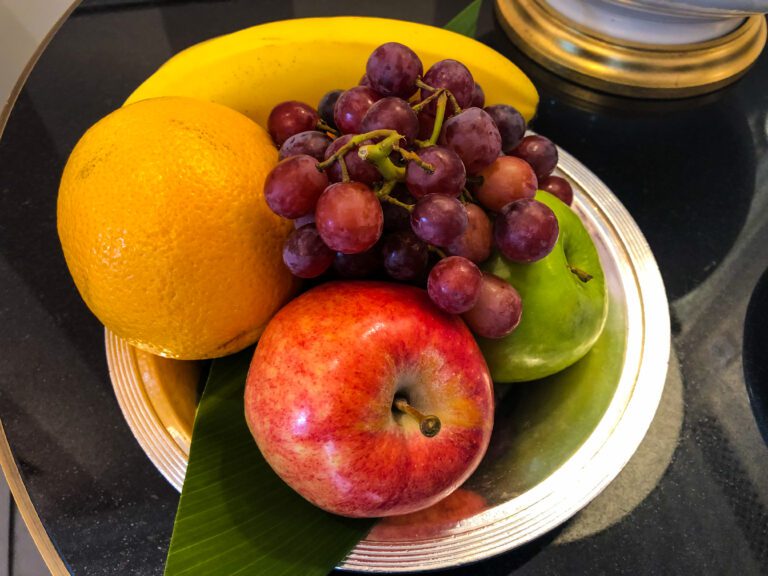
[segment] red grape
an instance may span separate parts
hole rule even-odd
[[[417,116],[409,104],[405,100],[395,97],[386,97],[374,103],[368,110],[362,120],[361,129],[363,133],[379,129],[392,129],[404,136],[407,143],[412,143],[419,133],[419,124]]]
[[[573,190],[571,184],[566,180],[558,176],[551,175],[544,178],[539,184],[539,189],[549,192],[557,197],[567,205],[572,205],[573,197]]]
[[[465,65],[455,60],[449,59],[445,59],[437,62],[431,66],[424,76],[424,83],[435,89],[445,88],[451,92],[456,99],[461,108],[469,107],[472,101],[475,83],[472,75]],[[433,111],[437,108],[434,100],[428,107]]]
[[[316,225],[322,239],[333,250],[349,254],[362,252],[372,247],[381,236],[383,225],[383,215],[380,203],[374,192],[365,184],[358,182],[342,182],[330,185],[323,192],[318,200],[315,211]]]
[[[413,196],[417,198],[433,193],[454,197],[459,197],[466,183],[466,173],[463,163],[457,154],[450,149],[440,146],[432,146],[420,150],[419,155],[422,160],[434,167],[434,172],[430,173],[414,162],[409,162],[406,171],[406,185]]]
[[[360,133],[362,120],[368,109],[382,97],[371,88],[366,86],[356,86],[342,93],[338,98],[334,107],[334,121],[337,128],[343,133]]]
[[[423,72],[423,67],[420,60],[413,50],[402,44],[394,42],[388,42],[375,49],[368,59],[366,66],[366,75],[371,87],[384,96],[395,96],[408,99],[416,90],[416,82]]]
[[[520,143],[510,154],[521,158],[530,164],[534,170],[538,179],[542,180],[552,172],[558,163],[558,152],[556,147],[552,141],[540,135],[530,135],[523,138]]]
[[[478,173],[484,180],[475,190],[476,199],[489,210],[500,212],[503,207],[511,202],[524,198],[534,198],[537,188],[537,180],[534,172],[530,165],[520,158],[509,156],[502,156]]]
[[[500,338],[512,332],[519,324],[522,314],[522,301],[519,294],[514,287],[501,278],[491,274],[483,273],[478,300],[475,306],[461,316],[475,335],[487,338]]]
[[[382,247],[382,253],[384,261],[384,266],[387,272],[392,278],[400,280],[414,280],[424,273],[428,264],[429,256],[427,245],[413,234],[410,230],[403,230],[389,234],[385,237]]]
[[[470,106],[470,107],[474,107],[483,108],[485,101],[485,95],[483,90],[480,84],[475,83],[473,90],[472,100]]]
[[[497,246],[504,256],[515,262],[532,262],[542,259],[550,253],[557,242],[559,231],[558,221],[554,213],[548,206],[534,199],[523,199],[507,204],[497,218],[494,227],[494,238]]]
[[[482,274],[477,266],[468,259],[458,256],[450,256],[439,261],[431,270],[428,278],[427,289],[431,300],[441,309],[452,314],[460,314],[466,312],[475,306],[479,298],[482,279]]]
[[[315,129],[319,119],[318,113],[310,106],[304,103],[297,101],[287,101],[281,103],[274,107],[270,113],[268,120],[268,131],[277,146],[281,146],[288,138],[298,133]]]
[[[505,154],[509,154],[521,141],[525,134],[526,128],[526,121],[519,111],[508,105],[501,104],[485,107],[485,111],[490,115],[497,127],[501,136],[502,142],[502,150]]]
[[[279,151],[279,158],[282,159],[293,156],[304,154],[314,157],[318,161],[323,161],[325,151],[331,142],[330,138],[322,132],[312,130],[310,131],[301,132],[290,137],[284,142]]]
[[[318,106],[318,112],[320,117],[324,122],[332,127],[335,127],[334,112],[335,103],[344,90],[338,89],[327,92],[321,99]]]
[[[351,180],[362,182],[369,185],[383,178],[373,164],[361,159],[358,155],[357,147],[344,155],[344,159]],[[356,134],[348,134],[335,139],[327,148],[324,155],[324,159],[328,159],[338,150],[346,144]],[[340,182],[342,179],[342,172],[339,162],[334,162],[326,171],[331,182]],[[363,145],[372,144],[372,140],[367,140],[360,144]]]
[[[468,224],[468,218],[465,208],[457,199],[437,194],[429,194],[418,199],[411,214],[411,226],[414,233],[424,241],[437,246],[445,246],[451,243],[465,231]]]
[[[453,150],[462,160],[469,174],[475,174],[490,164],[498,157],[501,150],[501,137],[492,119],[486,112],[479,108],[468,108],[461,113],[450,118],[444,124],[441,139],[441,144]]]
[[[309,155],[300,155],[287,158],[278,163],[267,176],[264,186],[264,193],[266,201],[272,211],[281,216],[288,218],[297,218],[311,213],[314,209],[319,197],[328,184],[328,177],[316,168],[317,160]]]
[[[493,237],[492,223],[482,208],[474,204],[464,206],[468,216],[468,225],[466,231],[446,247],[450,254],[464,257],[478,264],[488,259],[491,253]]]
[[[334,252],[328,248],[321,238],[315,226],[308,224],[292,232],[287,239],[283,251],[283,261],[293,275],[302,278],[314,278],[326,271],[334,260]]]

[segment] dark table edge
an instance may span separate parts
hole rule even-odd
[[[38,549],[45,563],[53,576],[69,576],[70,573],[45,529],[29,495],[18,468],[0,419],[0,464],[18,509],[34,542]],[[41,55],[55,34],[79,5],[82,0],[75,0],[54,24],[38,46],[25,66],[10,93],[8,100],[0,113],[0,138],[3,133],[12,109],[26,81]]]

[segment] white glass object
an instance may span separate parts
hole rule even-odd
[[[549,6],[579,26],[602,36],[632,43],[662,45],[679,45],[699,43],[722,37],[739,27],[749,15],[768,12],[768,1],[754,0],[687,0],[677,1],[655,0],[545,0]]]

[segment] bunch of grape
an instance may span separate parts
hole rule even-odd
[[[396,281],[424,283],[434,304],[451,314],[461,314],[475,334],[495,339],[511,332],[521,320],[522,304],[518,292],[504,280],[481,271],[477,266],[489,257],[494,247],[514,262],[534,262],[546,256],[555,245],[560,228],[552,209],[533,199],[537,189],[548,190],[570,205],[573,196],[569,182],[551,173],[559,160],[556,147],[548,138],[526,134],[526,121],[514,107],[502,104],[484,107],[485,94],[465,65],[451,58],[434,63],[424,74],[420,58],[407,46],[392,42],[379,46],[369,57],[365,73],[358,86],[325,94],[316,109],[303,102],[289,101],[278,104],[269,115],[268,128],[282,159],[265,180],[265,198],[274,213],[295,220],[295,230],[285,242],[283,260],[294,275],[303,278],[317,278],[331,269],[342,278],[363,278],[385,273]]]

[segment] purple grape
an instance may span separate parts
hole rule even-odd
[[[418,139],[422,140],[426,140],[430,139],[433,131],[436,119],[434,114],[422,108],[417,115],[419,126]]]
[[[279,149],[279,157],[281,160],[288,157],[305,154],[311,156],[321,162],[324,158],[324,154],[331,142],[330,138],[322,132],[312,130],[298,133],[288,138]]]
[[[371,85],[370,81],[366,73],[360,79],[357,85],[370,87]]]
[[[471,106],[475,83],[471,73],[463,64],[455,60],[447,59],[435,63],[429,69],[424,76],[424,83],[429,86],[436,89],[444,88],[450,91],[456,99],[461,108]],[[436,109],[434,100],[430,110]]]
[[[301,132],[315,130],[319,117],[318,113],[310,106],[304,103],[297,101],[287,101],[281,103],[274,107],[270,113],[268,120],[268,131],[276,145],[279,147],[290,137]]]
[[[525,134],[526,128],[526,122],[523,116],[513,107],[508,105],[500,104],[491,106],[485,108],[485,110],[491,117],[496,125],[501,136],[502,144],[502,150],[505,154],[509,154],[521,141]]]
[[[440,146],[432,146],[419,150],[419,157],[425,162],[434,167],[434,172],[430,173],[414,162],[409,162],[406,171],[406,184],[410,192],[417,198],[433,193],[454,197],[459,197],[466,183],[466,172],[460,157],[450,149]]]
[[[470,107],[474,107],[483,108],[485,101],[485,95],[483,90],[480,84],[475,83],[473,90],[472,100],[470,106]]]
[[[383,268],[383,259],[379,245],[375,245],[367,251],[355,254],[345,254],[341,252],[336,253],[333,263],[334,270],[343,278],[367,278],[375,275]]]
[[[361,129],[362,120],[368,110],[381,96],[370,87],[362,86],[356,86],[342,93],[338,98],[334,107],[334,121],[337,128],[344,134],[355,133],[360,133]]]
[[[369,185],[377,181],[383,179],[374,165],[360,158],[355,148],[345,154],[344,159],[351,180],[362,182]],[[348,134],[335,139],[327,148],[324,155],[324,159],[328,159],[338,150],[350,141],[356,134]],[[326,169],[328,177],[331,182],[340,182],[342,179],[342,174],[341,167],[339,162],[334,162],[331,166]],[[372,140],[367,140],[359,145],[373,144]]]
[[[484,210],[475,204],[467,204],[465,208],[468,218],[468,226],[464,233],[448,245],[446,249],[450,254],[464,257],[478,264],[488,259],[491,253],[493,238],[493,231],[491,222]]]
[[[380,203],[374,192],[365,184],[358,182],[342,182],[329,185],[318,199],[315,211],[316,225],[322,239],[332,250],[349,254],[364,252],[373,246],[381,235],[383,227],[383,215]]]
[[[297,218],[293,220],[294,228],[297,229],[302,227],[308,224],[314,224],[315,220],[314,212]]]
[[[394,130],[405,137],[407,143],[411,143],[419,135],[419,125],[417,115],[405,100],[395,97],[386,97],[374,103],[368,110],[363,118],[360,131],[364,133],[379,129],[389,129]]]
[[[440,140],[441,144],[454,151],[462,160],[469,174],[475,174],[493,162],[498,157],[501,150],[501,137],[492,119],[486,112],[479,108],[468,108],[461,113],[450,118],[445,122]]]
[[[549,192],[557,197],[567,205],[572,205],[573,197],[573,190],[571,184],[566,180],[558,176],[550,175],[539,182],[539,189]]]
[[[476,305],[480,294],[480,287],[482,280],[482,274],[478,267],[468,259],[458,256],[450,256],[439,261],[431,270],[428,278],[427,287],[428,293],[432,301],[441,309],[452,314],[460,314],[468,311]]]
[[[334,260],[334,253],[323,241],[314,225],[308,224],[292,232],[287,239],[283,249],[283,261],[293,275],[302,278],[314,278],[326,271]]]
[[[327,92],[321,99],[318,106],[318,112],[321,118],[324,122],[332,127],[335,127],[334,112],[335,103],[344,90],[338,89]]]
[[[416,92],[416,80],[423,75],[423,65],[414,51],[402,44],[394,42],[388,42],[375,49],[368,59],[366,66],[366,75],[372,88],[384,96],[395,96],[403,98],[408,98]]]
[[[492,274],[483,273],[478,300],[475,306],[469,311],[464,313],[462,317],[474,334],[487,338],[500,338],[509,334],[518,326],[522,315],[522,301],[519,294],[514,287],[502,279]]]
[[[455,240],[466,230],[468,223],[468,218],[465,208],[457,199],[437,194],[429,194],[417,200],[411,215],[411,226],[414,233],[421,239],[428,243],[438,246],[446,246]]]
[[[536,135],[530,135],[523,138],[519,145],[510,152],[510,154],[521,158],[530,164],[534,170],[538,179],[542,180],[552,172],[557,165],[558,161],[558,152],[556,147],[552,141],[542,136]]]
[[[418,238],[409,229],[392,233],[385,237],[382,247],[382,252],[385,268],[390,277],[399,280],[414,280],[425,272],[429,258],[428,246]]]
[[[391,232],[399,230],[410,229],[410,213],[407,209],[389,202],[383,202],[382,206],[384,217],[384,231]],[[399,186],[389,195],[400,201],[410,205],[414,204],[414,200],[404,187]]]
[[[267,176],[264,186],[264,193],[266,201],[272,211],[281,216],[292,219],[304,216],[313,212],[318,199],[328,184],[328,177],[322,172],[317,170],[317,159],[307,155],[300,155],[287,158],[278,163]]]
[[[494,227],[494,238],[497,246],[504,256],[515,262],[535,262],[545,257],[551,252],[557,241],[559,232],[559,227],[557,219],[554,213],[548,206],[534,199],[523,199],[507,204],[497,218]]]

